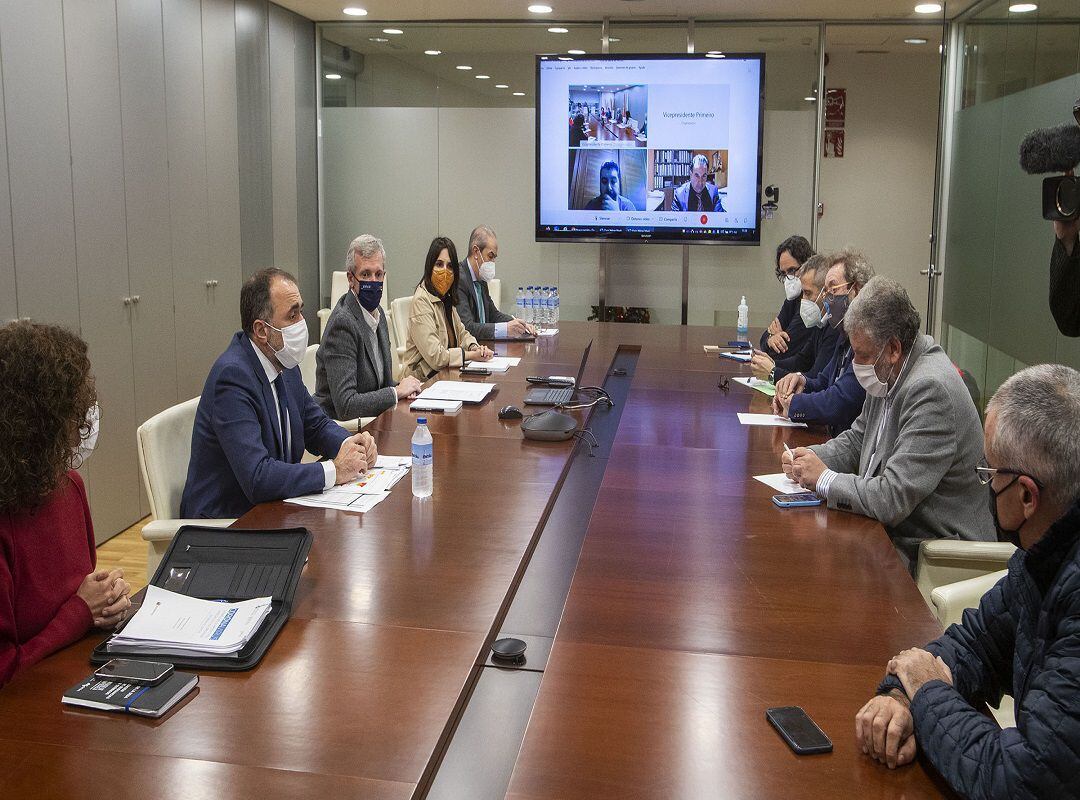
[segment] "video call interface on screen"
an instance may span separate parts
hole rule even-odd
[[[603,56],[566,60],[537,58],[537,207],[536,236],[538,240],[613,239],[756,244],[759,240],[764,55],[740,54],[720,58],[701,56]]]

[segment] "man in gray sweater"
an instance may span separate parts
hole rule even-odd
[[[317,363],[315,399],[332,419],[345,420],[374,416],[394,406],[400,398],[416,396],[422,385],[415,377],[406,377],[399,384],[394,379],[387,319],[380,306],[385,278],[385,251],[381,240],[365,233],[352,241],[346,255],[345,267],[348,277],[349,288],[331,311],[316,358]]]
[[[984,459],[981,423],[971,396],[946,353],[929,336],[919,334],[920,319],[901,284],[880,275],[870,280],[849,307],[844,320],[854,354],[854,371],[867,394],[862,412],[850,429],[823,445],[797,449],[782,456],[783,468],[791,477],[826,500],[829,507],[865,515],[881,521],[909,570],[914,570],[920,540],[931,538],[993,540],[995,530],[986,501],[986,492],[974,470]]]

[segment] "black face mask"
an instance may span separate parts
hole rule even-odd
[[[995,491],[991,483],[986,484],[989,491],[989,506],[991,515],[994,523],[998,541],[1010,543],[1017,547],[1021,546],[1020,541],[1019,528],[1012,530],[1007,530],[1003,528],[999,520],[997,505],[997,500],[1000,495],[1006,491],[1019,480],[1020,476],[1016,475],[1001,491]]]

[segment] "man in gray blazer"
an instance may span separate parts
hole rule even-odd
[[[862,412],[850,429],[823,445],[797,449],[782,457],[783,468],[799,483],[825,499],[831,508],[863,514],[881,521],[909,570],[915,569],[919,541],[930,538],[993,540],[996,536],[985,493],[975,469],[984,459],[981,423],[970,394],[946,353],[928,336],[919,334],[920,319],[902,286],[882,275],[870,280],[849,307],[844,320],[854,354],[854,370],[867,394]]]
[[[422,385],[415,377],[407,377],[399,384],[394,381],[393,364],[386,317],[380,307],[385,275],[385,253],[382,242],[376,237],[365,234],[353,239],[346,256],[345,269],[350,287],[336,304],[328,319],[320,346],[316,354],[316,389],[314,398],[330,417],[341,421],[376,415],[394,406],[400,398],[415,396]]]
[[[495,262],[498,256],[498,240],[492,228],[484,224],[475,228],[470,235],[469,249],[465,258],[459,265],[459,283],[456,307],[459,316],[466,330],[478,340],[521,338],[535,335],[535,331],[526,322],[497,310],[488,291],[487,282],[495,278]]]

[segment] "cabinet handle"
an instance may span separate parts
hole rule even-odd
[[[139,295],[135,295],[131,297],[133,304],[138,304],[140,300],[140,296]]]
[[[207,280],[205,283],[205,285],[208,289],[209,288],[212,286],[212,282],[211,280]]]
[[[211,280],[211,284],[213,287],[217,287],[219,283],[220,282],[216,279]]]
[[[123,303],[126,307],[127,306],[131,305],[132,299],[131,297],[124,297],[123,299]]]

